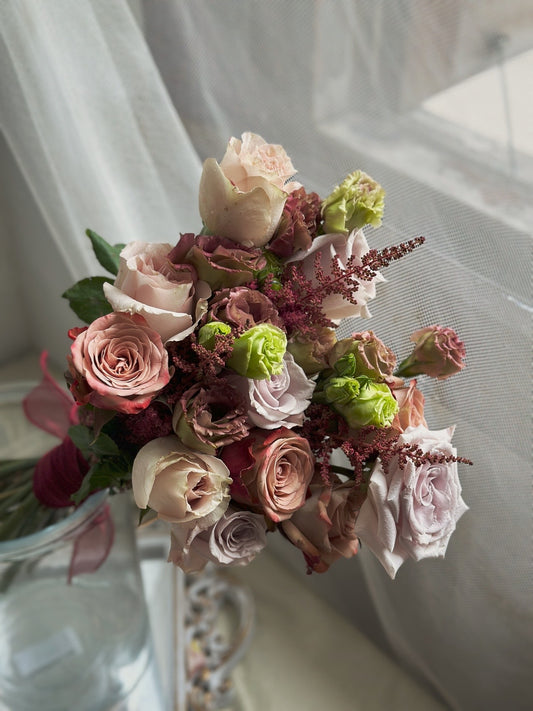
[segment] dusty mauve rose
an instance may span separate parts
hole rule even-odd
[[[315,275],[315,258],[317,253],[321,253],[320,262],[325,274],[330,274],[332,259],[338,256],[340,268],[345,269],[348,258],[355,257],[355,265],[362,265],[361,258],[370,250],[362,230],[358,230],[347,234],[327,234],[318,236],[313,242],[311,248],[305,252],[297,252],[286,262],[302,262],[305,275],[314,285],[318,285]],[[338,325],[342,319],[357,317],[367,318],[371,315],[366,304],[376,296],[376,284],[386,281],[379,271],[371,281],[359,281],[359,286],[355,296],[357,304],[352,304],[340,294],[333,294],[325,296],[322,305],[325,316]]]
[[[266,264],[266,260],[261,250],[243,246],[223,237],[206,235],[195,235],[191,233],[181,235],[180,240],[169,255],[170,261],[175,264],[190,264],[194,266],[200,278],[207,283],[214,290],[239,286],[252,282],[254,278],[254,272],[263,269]]]
[[[302,506],[305,500],[308,485],[313,475],[314,465],[314,458],[307,440],[295,434],[288,428],[282,427],[276,430],[268,431],[258,429],[252,430],[249,437],[222,449],[220,456],[229,468],[232,479],[231,493],[235,501],[252,506],[276,523],[287,519]]]
[[[457,522],[468,509],[461,496],[462,490],[458,475],[456,462],[438,463],[425,462],[419,465],[409,459],[402,469],[396,456],[389,462],[386,469],[378,458],[371,474],[367,498],[361,508],[355,527],[355,533],[378,558],[391,578],[395,577],[397,570],[408,557],[418,560],[431,557],[443,557]],[[407,428],[398,440],[400,444],[415,445],[425,452],[435,455],[456,456],[456,450],[451,444],[454,427],[438,431],[430,431],[423,426]]]
[[[329,487],[318,481],[310,486],[312,494],[306,501],[303,507],[294,513],[290,520],[282,522],[282,529],[292,543],[302,551],[309,568],[318,573],[325,573],[333,563],[341,557],[350,558],[358,552],[359,542],[354,531],[355,523],[360,503],[356,489],[352,481],[342,482],[336,476]]]
[[[210,455],[191,450],[182,444],[178,437],[171,435],[153,440],[140,449],[134,461],[132,469],[132,488],[136,504],[141,509],[148,507],[157,512],[158,518],[173,523],[179,523],[192,528],[196,525],[200,529],[208,528],[216,522],[226,510],[229,504],[229,485],[231,481],[227,467],[220,459]]]
[[[68,359],[72,383],[70,389],[77,402],[129,414],[134,414],[144,409],[169,381],[168,356],[158,333],[150,327],[142,316],[123,313],[111,313],[93,321],[88,328],[80,332],[71,346],[71,355]]]
[[[171,547],[168,559],[187,573],[200,572],[210,560],[217,565],[234,566],[248,565],[266,545],[266,524],[264,516],[248,511],[236,509],[230,506],[220,519],[210,528],[199,532],[195,529],[188,532],[186,528],[178,524],[171,527]]]
[[[295,362],[293,357],[287,351],[284,356],[283,369],[281,373],[262,380],[254,380],[236,376],[231,380],[244,392],[247,402],[248,419],[254,426],[264,429],[275,429],[281,426],[291,428],[302,425],[305,411],[309,405],[315,386],[315,382],[308,379],[304,371]]]
[[[464,360],[466,353],[464,344],[453,329],[434,325],[419,330],[413,333],[410,338],[415,344],[412,354],[400,364],[396,375],[407,377],[423,374],[439,379],[445,379],[461,371],[465,366]]]
[[[394,418],[391,427],[402,432],[409,427],[416,427],[420,425],[427,427],[426,421],[424,417],[424,397],[420,390],[416,387],[417,382],[414,378],[407,386],[393,388],[392,393],[399,405],[399,409]]]
[[[268,250],[281,258],[289,258],[296,250],[308,250],[317,234],[320,218],[321,203],[319,196],[315,193],[306,193],[304,188],[299,188],[291,193],[287,199],[278,227],[268,245]]]
[[[221,290],[210,303],[208,318],[222,321],[232,326],[243,327],[247,329],[262,323],[270,323],[281,328],[283,324],[277,310],[268,297],[256,290],[243,287],[238,287],[231,289]]]
[[[247,436],[250,428],[246,416],[246,403],[244,397],[240,394],[225,381],[211,383],[207,388],[198,383],[187,390],[176,405],[173,418],[173,426],[174,430],[184,444],[192,449],[215,455],[217,448],[222,447]]]
[[[207,300],[211,295],[211,290],[207,283],[198,280],[195,269],[189,265],[173,265],[168,257],[172,245],[164,243],[154,244],[139,242],[132,242],[123,249],[120,256],[120,266],[114,284],[104,283],[104,293],[114,311],[141,314],[153,329],[159,333],[164,343],[170,340],[182,340],[190,334],[207,308]]]
[[[393,352],[371,331],[354,333],[349,337],[336,342],[328,355],[328,364],[342,375],[356,376],[365,375],[375,380],[385,380],[392,375],[396,364],[396,358]]]
[[[251,133],[244,133],[241,140],[231,137],[224,157],[219,166],[214,158],[208,158],[204,163],[199,190],[199,212],[209,232],[249,247],[262,247],[270,240],[279,222],[289,191],[301,186],[297,183],[286,184],[286,180],[296,173],[290,160],[281,146],[268,144],[261,137]]]

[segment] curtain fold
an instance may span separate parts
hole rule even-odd
[[[355,560],[338,562],[329,574],[304,580],[356,623],[453,710],[532,709],[530,671],[533,665],[532,538],[530,366],[531,332],[531,262],[530,187],[503,173],[492,152],[442,138],[419,102],[462,77],[498,60],[486,47],[500,25],[516,39],[514,52],[533,45],[533,3],[501,6],[445,0],[437,5],[404,0],[393,10],[383,0],[307,0],[236,3],[232,0],[140,0],[110,3],[103,0],[4,0],[0,5],[1,194],[0,232],[5,260],[3,291],[14,307],[2,317],[3,331],[15,334],[0,345],[0,361],[27,347],[48,348],[62,365],[72,317],[59,293],[76,279],[99,272],[83,230],[89,226],[111,242],[176,240],[180,232],[200,230],[197,191],[202,159],[222,157],[227,139],[249,129],[286,148],[305,186],[325,197],[348,172],[363,168],[387,189],[384,228],[367,234],[372,246],[380,247],[425,233],[425,247],[387,270],[369,321],[344,323],[341,335],[369,327],[401,355],[409,350],[408,336],[419,327],[439,322],[456,328],[467,344],[468,368],[450,382],[423,382],[428,421],[434,430],[456,423],[455,445],[476,464],[460,471],[469,511],[460,521],[444,560],[406,563],[392,582],[365,549]],[[275,550],[302,574],[305,568],[298,551],[279,542]],[[504,110],[504,93],[492,98]]]

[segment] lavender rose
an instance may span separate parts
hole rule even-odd
[[[424,452],[436,456],[435,460],[418,463],[409,459],[402,469],[397,456],[389,462],[386,469],[378,458],[371,474],[367,498],[363,504],[355,526],[355,533],[370,549],[380,561],[391,578],[395,577],[397,570],[408,557],[418,560],[431,557],[443,557],[457,522],[468,509],[461,496],[462,491],[455,461],[439,462],[438,458],[456,456],[456,450],[451,444],[454,427],[438,431],[430,431],[421,425],[417,427],[408,427],[399,438],[399,444],[416,445]]]
[[[157,512],[158,518],[173,523],[179,523],[192,530],[195,526],[201,529],[208,528],[216,522],[226,510],[230,502],[229,486],[231,481],[227,467],[219,458],[191,450],[182,444],[177,436],[172,435],[153,440],[140,449],[134,461],[132,471],[132,488],[136,504],[141,510],[149,507]]]
[[[305,411],[309,405],[316,384],[308,379],[304,371],[296,364],[291,354],[285,353],[283,361],[283,371],[278,375],[272,375],[269,379],[255,380],[235,376],[232,381],[236,387],[244,392],[246,398],[248,419],[254,425],[263,429],[276,429],[282,425],[291,428],[302,425]]]
[[[140,313],[151,327],[159,333],[164,343],[170,340],[182,340],[192,333],[207,307],[207,300],[211,295],[211,290],[207,283],[198,280],[195,269],[189,265],[173,265],[168,257],[172,245],[163,243],[157,244],[134,242],[127,245],[121,252],[119,270],[114,284],[104,284],[104,294],[115,312]]]
[[[320,264],[326,275],[331,273],[331,267],[332,259],[338,258],[340,267],[345,270],[347,261],[350,257],[354,257],[354,265],[362,266],[361,258],[370,250],[362,230],[358,230],[347,234],[327,234],[319,236],[314,240],[310,249],[305,252],[298,252],[286,262],[302,261],[305,275],[315,285],[319,286],[315,276],[315,256],[320,253]],[[338,325],[342,319],[357,317],[367,318],[371,315],[367,307],[367,303],[376,296],[376,284],[386,281],[378,271],[371,281],[360,281],[356,295],[357,305],[352,304],[340,294],[327,295],[323,301],[322,306],[325,316]]]
[[[247,437],[250,428],[246,416],[246,402],[242,395],[225,381],[213,382],[209,387],[204,387],[199,383],[194,385],[184,393],[175,408],[173,418],[173,426],[174,430],[182,442],[192,449],[214,455],[218,448]]]
[[[464,360],[466,353],[464,344],[453,329],[434,325],[419,330],[413,333],[410,340],[414,342],[415,346],[411,355],[400,364],[396,375],[403,377],[409,377],[420,374],[424,374],[439,379],[445,379],[461,371],[465,366]]]
[[[229,468],[232,480],[231,493],[234,500],[253,507],[276,523],[287,519],[304,504],[308,485],[313,475],[314,467],[314,458],[307,440],[295,434],[289,429],[282,427],[274,431],[253,430],[247,438],[222,449],[220,456]]]
[[[148,407],[151,401],[170,380],[167,352],[158,333],[150,327],[142,316],[119,313],[112,313],[97,319],[79,333],[72,344],[69,368],[72,381],[70,389],[78,403],[87,404],[128,414],[134,414]]]
[[[312,494],[306,501],[303,507],[294,513],[290,520],[283,521],[281,525],[284,532],[292,543],[301,550],[310,570],[320,573],[326,572],[332,564],[341,557],[350,558],[358,552],[359,542],[355,533],[355,523],[360,504],[357,490],[352,481],[344,482],[336,477],[330,486],[325,486],[320,480],[310,486]]]
[[[195,529],[188,531],[184,526],[176,525],[171,526],[171,547],[168,559],[188,573],[201,571],[208,562],[228,566],[240,566],[249,564],[266,545],[266,524],[264,516],[248,511],[236,509],[230,506],[226,512],[210,529],[199,531]]]

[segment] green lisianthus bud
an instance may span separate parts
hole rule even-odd
[[[375,181],[363,171],[356,171],[351,174],[339,185],[333,191],[322,203],[322,213],[324,220],[324,233],[347,233],[360,228],[367,224],[378,227],[381,223],[384,207],[384,191],[380,184]]]
[[[338,413],[342,415],[350,427],[355,429],[371,425],[382,428],[390,426],[395,415],[398,410],[398,404],[389,388],[386,384],[374,382],[365,376],[356,378],[346,377],[335,377],[328,380],[324,388],[326,399]]]
[[[262,323],[251,328],[234,341],[232,353],[226,364],[240,375],[252,379],[265,379],[281,373],[283,369],[283,358],[287,345],[287,339],[285,333],[279,328],[269,323]]]
[[[213,321],[206,324],[199,329],[198,336],[198,343],[208,350],[214,350],[216,345],[216,335],[222,334],[223,335],[227,335],[231,333],[231,327],[226,323],[217,321]]]
[[[339,376],[348,377],[355,377],[357,370],[357,363],[355,355],[352,353],[347,353],[337,360],[334,365],[334,369]]]

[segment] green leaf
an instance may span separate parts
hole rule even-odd
[[[71,426],[68,431],[69,436],[77,448],[81,451],[85,458],[87,458],[91,451],[91,444],[93,440],[93,436],[91,431],[86,425],[77,425]]]
[[[110,436],[102,432],[101,432],[91,444],[90,447],[92,452],[99,457],[104,456],[120,456],[121,453],[119,448]]]
[[[91,494],[99,490],[107,489],[116,485],[120,485],[121,475],[122,473],[114,461],[102,460],[93,464],[85,476],[79,489],[72,497],[73,503],[79,504]]]
[[[85,234],[90,238],[95,255],[101,266],[114,275],[117,275],[120,262],[120,253],[125,245],[123,244],[110,245],[106,240],[92,230],[87,229]]]
[[[78,282],[62,294],[63,298],[68,299],[72,310],[83,321],[89,324],[96,319],[111,312],[112,308],[106,299],[103,292],[103,283],[112,283],[112,280],[106,277],[89,277]]]

